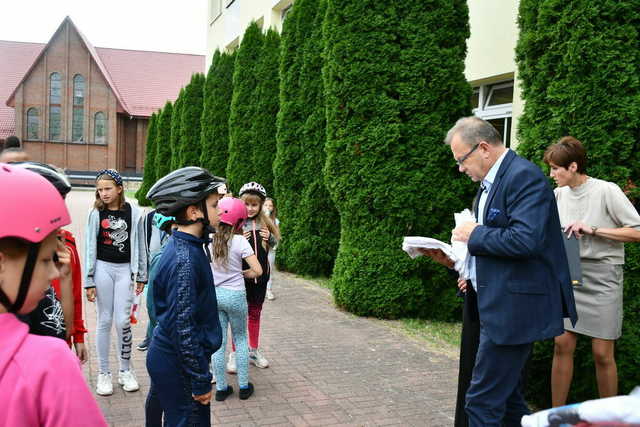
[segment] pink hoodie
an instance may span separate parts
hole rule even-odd
[[[64,341],[56,338],[39,336],[29,334],[27,325],[20,321],[12,314],[0,314],[0,426],[20,427],[25,426],[107,426],[101,411],[86,384],[79,366],[79,361],[69,349]]]

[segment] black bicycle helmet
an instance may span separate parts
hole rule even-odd
[[[72,187],[64,172],[46,164],[34,161],[24,161],[22,162],[10,162],[11,165],[29,170],[42,176],[52,183],[59,193],[63,197],[71,191]]]
[[[148,192],[146,197],[153,202],[157,210],[162,214],[168,216],[173,216],[183,208],[191,205],[195,205],[205,199],[210,193],[226,194],[227,190],[226,186],[226,182],[224,178],[215,176],[205,169],[198,167],[191,166],[176,170],[159,179]]]
[[[263,201],[267,198],[267,193],[264,187],[260,184],[256,182],[251,182],[244,184],[241,188],[239,192],[239,196],[248,193],[258,195]]]

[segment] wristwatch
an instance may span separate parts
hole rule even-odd
[[[591,226],[592,231],[592,235],[595,236],[596,234],[597,229],[598,231],[598,227],[594,226]]]

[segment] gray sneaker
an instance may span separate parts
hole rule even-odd
[[[257,367],[260,368],[266,368],[270,365],[269,364],[268,360],[262,355],[259,349],[251,349],[249,353],[249,361]]]

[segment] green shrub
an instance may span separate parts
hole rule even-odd
[[[270,195],[273,191],[273,163],[276,151],[276,118],[279,108],[279,77],[278,73],[280,57],[280,36],[275,30],[269,29],[265,35],[260,58],[255,71],[257,82],[253,97],[254,113],[251,122],[253,129],[254,140],[252,161],[254,168],[253,180],[262,184]]]
[[[298,103],[302,120],[299,125],[298,144],[302,154],[294,167],[303,187],[301,192],[287,202],[293,205],[296,212],[295,222],[286,242],[291,246],[288,264],[291,271],[301,274],[321,275],[328,276],[332,272],[335,258],[337,254],[340,226],[339,215],[329,195],[324,183],[323,168],[326,158],[325,152],[326,128],[324,89],[320,76],[322,71],[323,60],[322,53],[323,46],[322,25],[326,9],[326,1],[301,0],[315,7],[301,7],[297,25],[302,25],[302,20],[309,19],[311,31],[307,36],[301,52]]]
[[[236,59],[233,77],[233,91],[229,119],[229,156],[226,171],[230,189],[236,193],[244,183],[254,180],[255,172],[252,155],[256,142],[255,128],[251,125],[255,115],[254,95],[257,85],[256,70],[261,56],[264,37],[258,24],[252,21],[245,32],[241,43],[236,55]]]
[[[166,175],[171,172],[171,125],[173,110],[173,106],[171,102],[167,101],[158,120],[157,131],[157,142],[156,146],[157,150],[156,159],[156,172],[157,170],[156,180]]]
[[[640,86],[638,36],[640,29],[640,11],[637,1],[621,0],[605,0],[598,2],[583,0],[568,2],[557,0],[521,0],[519,14],[520,35],[516,51],[516,56],[525,106],[518,129],[519,153],[541,165],[543,151],[562,136],[571,135],[582,141],[589,153],[588,175],[625,185],[628,179],[638,182],[640,175],[640,153],[637,148],[640,131]],[[624,320],[622,338],[618,341],[616,352],[621,393],[627,393],[640,382],[640,253],[637,245],[628,244],[625,271],[624,294]],[[527,391],[530,399],[542,408],[550,405],[550,375],[553,344],[548,342],[536,344]],[[581,401],[598,397],[589,339],[581,338],[575,353],[575,368],[569,401]]]
[[[192,76],[190,83],[185,87],[184,98],[181,111],[180,138],[180,156],[181,166],[200,166],[201,148],[201,120],[203,108],[203,93],[205,78],[202,73],[197,73]]]
[[[299,197],[303,189],[302,177],[296,167],[302,154],[299,142],[299,132],[304,120],[299,103],[299,75],[301,67],[302,48],[311,30],[313,12],[307,13],[298,11],[305,9],[315,10],[316,1],[308,0],[297,0],[288,14],[283,24],[281,46],[279,76],[280,76],[279,111],[277,116],[276,151],[273,165],[275,198],[278,208],[282,238],[279,244],[276,254],[276,263],[280,269],[291,270],[291,248],[289,236],[294,234],[295,225],[299,223],[297,219]],[[300,23],[298,17],[301,13],[304,18]]]
[[[448,130],[459,117],[469,115],[471,90],[463,74],[467,38],[469,34],[467,5],[465,0],[449,1],[383,3],[370,0],[329,0],[324,29],[326,56],[324,71],[327,116],[325,182],[340,214],[341,228],[340,244],[332,279],[336,304],[357,314],[391,318],[407,316],[453,317],[458,305],[454,303],[455,285],[441,268],[423,260],[413,262],[401,249],[402,236],[423,235],[448,239],[453,225],[453,213],[471,204],[473,184],[458,173],[448,147],[442,142]]]
[[[181,135],[181,118],[185,94],[184,88],[182,88],[177,99],[174,103],[171,119],[170,147],[171,149],[171,171],[178,169],[182,166],[180,155]]]
[[[235,54],[220,53],[216,51],[205,83],[204,104],[201,122],[201,139],[202,151],[200,164],[213,173],[220,176],[226,176],[226,167],[228,159],[229,130],[229,113],[233,89],[232,81],[235,59]]]
[[[152,203],[145,197],[148,191],[156,180],[156,170],[155,166],[156,148],[156,138],[158,115],[160,112],[156,113],[153,113],[148,123],[147,133],[146,152],[144,165],[143,182],[140,188],[135,194],[135,196],[141,206],[148,206]]]

